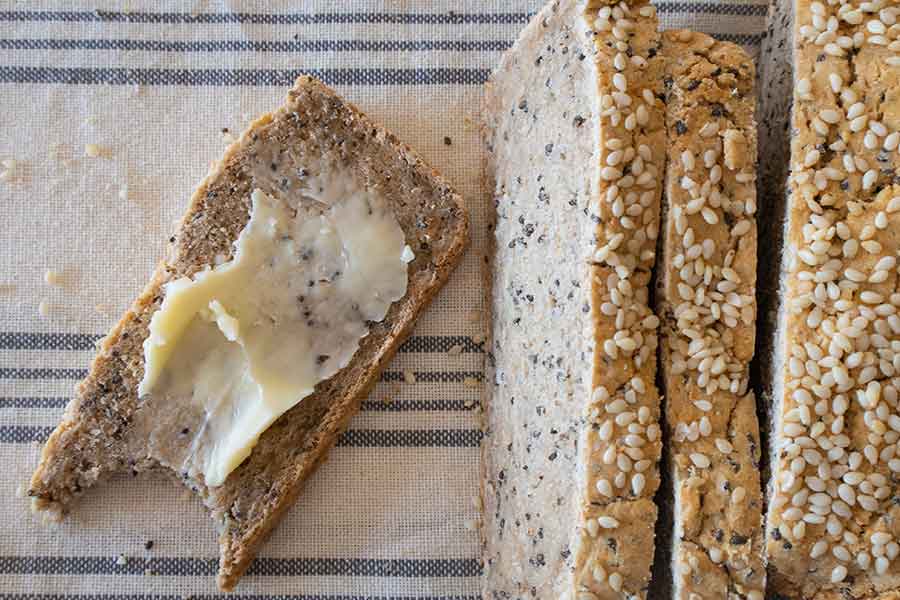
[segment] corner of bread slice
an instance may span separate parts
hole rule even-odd
[[[468,240],[468,217],[462,199],[440,175],[393,135],[316,79],[300,76],[281,108],[254,121],[224,155],[193,194],[189,208],[171,242],[168,255],[134,304],[104,339],[64,418],[46,443],[28,491],[38,511],[69,507],[81,492],[114,473],[160,470],[189,488],[201,500],[219,527],[221,554],[220,587],[230,590],[249,566],[257,550],[300,493],[304,481],[321,462],[422,312],[460,261]],[[259,189],[291,207],[290,214],[306,214],[313,206],[302,185],[284,185],[287,177],[304,178],[307,172],[334,175],[365,190],[369,200],[393,215],[412,254],[407,265],[406,293],[391,304],[383,320],[367,322],[368,332],[347,365],[315,386],[314,392],[276,419],[261,435],[249,455],[219,486],[206,486],[202,472],[184,467],[192,444],[179,438],[186,418],[203,419],[202,410],[191,413],[184,402],[163,406],[151,394],[138,398],[138,386],[144,374],[143,342],[148,336],[151,317],[161,306],[167,282],[195,274],[232,257],[236,241],[250,219],[250,194]]]

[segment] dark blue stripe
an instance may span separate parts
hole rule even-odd
[[[475,448],[481,443],[481,430],[469,429],[435,430],[387,430],[355,429],[346,431],[339,437],[336,443],[337,447],[371,448],[389,448],[396,447],[419,448]],[[0,426],[0,443],[11,443],[16,444],[45,441],[55,428],[43,426],[12,425],[8,426]]]
[[[175,24],[179,23],[200,24],[226,24],[309,25],[332,24],[394,24],[405,25],[526,24],[532,14],[527,12],[501,13],[459,13],[452,11],[444,13],[273,13],[201,13],[197,14],[166,12],[76,11],[24,11],[0,11],[0,21],[82,22]],[[719,15],[764,16],[767,11],[767,5],[751,4],[672,2],[661,2],[656,5],[659,13],[713,14]]]
[[[392,52],[433,51],[473,52],[486,51],[502,51],[510,46],[512,42],[501,40],[371,40],[319,40],[273,41],[220,40],[210,41],[173,41],[118,39],[52,39],[0,39],[0,49],[19,50],[107,50],[130,51],[182,52]]]
[[[479,561],[474,559],[371,559],[303,558],[274,558],[258,557],[247,572],[247,576],[328,576],[361,577],[477,577],[480,573]],[[184,557],[133,558],[124,565],[116,565],[116,556],[38,556],[34,557],[14,556],[0,556],[0,573],[10,575],[143,575],[148,568],[155,574],[163,576],[214,576],[218,568],[218,560]]]
[[[474,410],[475,402],[459,400],[418,400],[402,401],[394,400],[387,402],[380,400],[367,400],[361,403],[361,410],[375,412],[406,412],[429,411],[467,411]],[[0,397],[0,409],[61,409],[65,407],[71,398],[59,397]]]
[[[88,369],[60,368],[32,368],[2,367],[0,370],[0,379],[27,380],[53,380],[57,379],[66,380],[79,380],[84,379],[87,375]]]
[[[5,408],[15,409],[18,408],[36,408],[59,409],[64,408],[71,398],[59,397],[0,397],[0,409]]]
[[[461,595],[443,596],[374,596],[322,595],[318,594],[308,595],[246,595],[229,593],[214,595],[205,594],[175,595],[143,594],[65,594],[0,594],[0,600],[184,600],[189,597],[193,600],[482,600],[481,596],[465,596]]]
[[[0,426],[0,443],[17,443],[44,442],[53,431],[54,427],[38,426],[27,426],[21,425],[19,426]]]
[[[473,429],[429,430],[369,430],[353,429],[344,432],[335,443],[339,447],[437,447],[460,448],[473,448],[479,446],[481,439],[481,431]]]
[[[759,45],[764,37],[765,33],[749,34],[717,33],[708,33],[717,40],[731,42],[740,45],[748,46]]]
[[[10,332],[0,332],[0,350],[69,350],[76,351],[93,350],[97,341],[102,339],[103,335],[93,334],[69,333]]]
[[[306,70],[252,69],[192,69],[45,67],[0,66],[0,83],[33,84],[113,85],[254,86],[268,86],[289,87],[301,73],[313,76],[332,86],[348,85],[365,86],[392,85],[479,85],[485,82],[489,73],[488,69],[467,68],[365,69],[310,69]]]
[[[246,595],[231,593],[226,593],[215,595],[203,594],[175,595],[148,594],[143,594],[26,594],[0,594],[0,600],[184,600],[188,598],[195,600],[482,600],[481,596],[465,596],[461,595],[443,596],[374,596],[322,595],[318,594],[306,595]]]
[[[88,369],[48,368],[35,368],[1,367],[0,372],[0,379],[25,380],[77,380],[84,379],[88,374]],[[468,377],[479,381],[483,380],[483,373],[479,371],[414,371],[414,375],[417,383],[434,383],[463,382]],[[386,371],[381,374],[380,381],[387,382],[400,382],[406,380],[406,372]]]
[[[381,400],[369,400],[362,402],[361,410],[375,412],[396,412],[419,411],[470,411],[475,409],[476,404],[470,401],[456,400],[422,400],[400,401],[394,400],[390,402],[385,402]],[[2,401],[0,401],[0,407],[2,407]]]
[[[82,351],[93,350],[97,341],[104,337],[99,334],[64,333],[12,332],[0,332],[0,350],[61,350]],[[476,344],[470,336],[453,336],[419,335],[408,338],[399,348],[399,352],[416,353],[438,353],[447,352],[455,346],[459,346],[462,353],[483,353],[483,342]]]
[[[67,350],[80,351],[93,350],[97,341],[104,337],[99,334],[55,333],[0,332],[0,350]],[[475,343],[471,336],[453,336],[419,335],[408,338],[399,348],[399,352],[414,353],[440,353],[447,352],[455,346],[459,346],[462,353],[483,353],[483,342]]]
[[[43,11],[26,10],[0,12],[0,21],[85,22],[103,22],[173,24],[179,23],[200,24],[221,24],[225,23],[285,25],[354,24],[400,24],[404,25],[481,24],[525,24],[531,16],[527,12],[505,13],[458,13],[451,11],[444,13],[372,13],[368,12],[350,13],[278,13],[274,14],[252,13],[216,13],[132,12],[126,13],[119,11]]]
[[[660,2],[655,4],[658,12],[667,14],[678,13],[684,13],[685,15],[700,14],[728,15],[737,16],[753,16],[762,17],[766,16],[768,9],[768,2],[763,4],[694,2]]]

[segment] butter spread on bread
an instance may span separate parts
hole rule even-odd
[[[391,303],[405,295],[407,278],[404,235],[392,214],[351,180],[326,173],[306,177],[297,191],[317,201],[301,212],[258,189],[253,191],[250,219],[235,243],[234,259],[187,277],[167,282],[162,306],[152,316],[144,346],[144,374],[137,393],[163,396],[166,402],[195,404],[199,421],[190,419],[178,425],[192,438],[179,469],[193,475],[199,470],[208,486],[220,486],[228,475],[249,454],[261,433],[278,417],[314,391],[314,386],[348,364],[368,330],[367,321],[382,321]]]

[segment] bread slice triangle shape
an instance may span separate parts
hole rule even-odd
[[[167,258],[161,262],[144,290],[100,344],[86,378],[81,383],[62,420],[46,442],[28,491],[36,510],[66,510],[84,490],[119,472],[162,471],[189,488],[204,504],[219,530],[220,564],[217,583],[224,590],[231,590],[251,563],[261,545],[298,496],[306,479],[322,461],[423,311],[461,259],[468,237],[468,218],[461,197],[411,149],[319,81],[301,75],[280,108],[255,120],[214,166],[192,196],[190,206],[170,244]],[[191,435],[179,442],[181,410],[166,410],[136,393],[144,371],[144,343],[151,319],[165,298],[164,284],[232,259],[236,240],[250,219],[252,194],[257,188],[297,209],[307,210],[311,198],[293,191],[292,184],[324,168],[356,181],[393,214],[415,258],[408,263],[406,295],[391,304],[383,321],[367,323],[369,331],[347,365],[315,387],[314,392],[278,418],[262,434],[248,457],[218,486],[207,486],[201,475],[168,466]]]

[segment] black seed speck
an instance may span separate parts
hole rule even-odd
[[[682,135],[686,133],[688,129],[686,125],[682,120],[678,120],[675,124],[676,133],[679,135]]]

